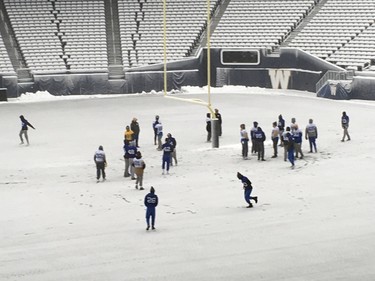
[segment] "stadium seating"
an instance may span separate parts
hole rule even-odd
[[[5,47],[1,34],[0,35],[0,74],[10,75],[14,75],[16,74],[8,55],[8,53]]]
[[[344,54],[350,56],[356,52],[356,46],[368,40],[370,42],[374,35],[373,27],[370,27],[374,24],[375,16],[375,1],[369,0],[329,0],[307,25],[299,33],[288,46],[293,47],[299,47],[317,56],[345,67],[348,66],[363,66],[370,60],[372,52],[363,52],[355,56],[344,58]]]
[[[278,46],[312,8],[316,2],[312,0],[287,0],[281,1],[255,0],[251,1],[245,0],[231,0],[225,12],[211,38],[211,47],[264,47],[272,49]]]
[[[104,12],[104,5],[102,0],[61,0],[57,1],[51,0],[3,0],[21,50],[25,58],[28,67],[34,73],[75,71],[107,71],[108,67],[106,48],[106,44]]]
[[[162,62],[164,55],[163,1],[157,0],[137,1],[119,0],[119,13],[123,59],[125,68]],[[205,0],[167,0],[167,60],[171,61],[188,56],[205,27],[207,18],[207,5]],[[211,0],[211,11],[213,11],[218,4],[218,0]]]
[[[294,30],[295,36],[290,36],[288,46],[302,49],[310,53],[340,66],[361,69],[371,64],[375,59],[375,0],[328,0],[322,1],[319,9],[314,10],[319,0],[231,0],[222,15],[211,37],[211,47],[244,48],[267,48],[274,51]],[[26,63],[32,73],[108,72],[108,60],[105,9],[104,0],[4,0],[4,4],[17,40]],[[123,69],[162,62],[164,58],[163,0],[118,0],[118,6]],[[167,0],[167,42],[166,46],[168,62],[188,57],[196,46],[207,25],[207,0]],[[4,45],[0,37],[0,73],[15,73]],[[210,0],[212,15],[222,1],[218,0]],[[304,22],[308,14],[309,20]]]

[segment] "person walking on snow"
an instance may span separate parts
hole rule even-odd
[[[247,160],[248,158],[248,145],[249,139],[248,134],[245,127],[245,124],[241,124],[240,127],[240,132],[242,148],[242,156],[244,160]]]
[[[348,142],[349,141],[351,140],[350,136],[348,132],[349,122],[349,117],[346,113],[345,110],[342,114],[341,120],[341,124],[344,131],[343,132],[343,137],[341,141],[343,142],[345,141],[345,137],[347,137]]]
[[[128,145],[124,139],[124,148],[123,146],[124,151],[125,169],[124,173],[124,177],[129,177],[130,175],[132,180],[135,179],[134,174],[134,168],[132,164],[137,152],[137,148],[135,145],[135,141],[131,141]],[[129,171],[130,168],[130,173]]]
[[[158,202],[158,197],[155,193],[155,189],[151,186],[150,191],[145,197],[144,202],[145,207],[146,205],[146,220],[147,226],[146,230],[149,230],[150,228],[150,218],[151,220],[151,224],[152,230],[155,230],[156,206],[157,208]]]
[[[171,158],[172,150],[173,152],[173,147],[171,143],[169,142],[167,137],[165,140],[165,142],[162,146],[163,153],[162,160],[162,172],[163,176],[165,173],[165,169],[166,169],[166,173],[169,174],[169,170]]]
[[[30,127],[34,129],[35,131],[35,128],[27,121],[23,115],[20,115],[19,117],[21,121],[21,129],[19,135],[21,142],[20,144],[24,144],[23,136],[25,136],[25,137],[27,144],[28,145],[29,145],[28,132],[28,127]]]
[[[317,151],[316,144],[316,140],[318,137],[318,133],[317,128],[315,124],[313,124],[313,119],[309,119],[309,123],[306,127],[305,134],[305,138],[309,140],[310,149],[309,153],[313,153],[313,147],[316,154]]]
[[[135,188],[138,189],[138,183],[140,187],[140,190],[144,190],[143,185],[143,178],[144,170],[146,167],[146,165],[143,159],[142,160],[142,155],[140,151],[137,151],[135,159],[134,158],[133,163],[134,171],[137,177],[136,178]]]
[[[103,147],[101,144],[96,152],[95,151],[94,157],[94,161],[96,165],[97,173],[97,182],[99,182],[101,175],[102,177],[104,182],[106,179],[105,168],[107,164],[106,160],[106,156],[104,152]]]
[[[257,202],[258,204],[258,198],[257,196],[253,197],[251,197],[251,195],[253,188],[251,183],[249,179],[238,172],[237,174],[237,178],[243,183],[244,195],[245,200],[249,205],[246,207],[249,208],[253,207],[251,200],[254,200],[256,204]]]

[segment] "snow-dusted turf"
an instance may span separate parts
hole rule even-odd
[[[375,280],[375,192],[374,177],[375,103],[366,101],[335,101],[317,98],[313,93],[238,87],[212,88],[212,106],[220,109],[223,117],[223,135],[220,139],[220,148],[214,149],[206,142],[205,119],[207,108],[195,104],[168,99],[157,93],[122,96],[62,97],[52,97],[47,94],[29,95],[0,104],[1,159],[0,176],[0,280],[48,281],[53,280],[105,281],[130,280],[328,280]],[[296,169],[291,170],[289,162],[283,162],[282,151],[277,159],[273,159],[270,139],[271,125],[281,112],[288,125],[293,116],[303,131],[310,117],[319,129],[318,154],[308,154],[308,143],[304,140],[305,159],[296,161]],[[123,177],[123,132],[134,116],[141,125],[140,148],[147,166],[144,179],[145,191],[135,190],[133,181]],[[171,176],[161,176],[161,154],[153,144],[152,122],[156,114],[160,115],[165,134],[170,131],[177,140],[178,166],[171,167]],[[244,122],[249,130],[256,120],[266,133],[266,162],[257,161],[255,155],[246,161],[242,160],[238,126]],[[144,197],[152,184],[161,202],[157,209],[156,231],[146,231]],[[108,157],[107,182],[96,183],[93,153],[102,144]],[[253,194],[259,196],[259,203],[251,209],[246,209],[241,182],[235,177],[238,171],[249,177],[254,187]],[[37,128],[29,130],[30,146],[18,145],[21,113]],[[341,142],[342,132],[340,121],[342,110],[350,116],[351,142]],[[175,97],[207,99],[206,89],[187,88]]]

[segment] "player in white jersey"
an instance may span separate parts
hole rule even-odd
[[[106,160],[106,156],[103,149],[103,146],[100,145],[97,151],[95,152],[94,157],[94,162],[96,163],[97,175],[97,179],[98,183],[101,175],[102,177],[104,182],[104,180],[106,180],[105,168],[107,164]]]
[[[317,151],[316,144],[316,140],[318,137],[318,132],[317,128],[315,124],[313,124],[313,119],[309,119],[309,123],[306,127],[305,134],[305,138],[309,140],[310,149],[309,153],[313,153],[313,147],[316,154]]]
[[[136,154],[136,156],[133,160],[132,166],[133,164],[135,172],[135,173],[137,177],[136,179],[136,183],[135,188],[138,189],[138,183],[140,187],[140,190],[143,190],[143,176],[146,165],[143,159],[142,160],[142,155],[140,151],[139,150]]]
[[[248,158],[248,145],[249,139],[248,134],[245,127],[245,124],[241,124],[240,127],[240,132],[242,148],[242,156],[244,160],[247,160]]]

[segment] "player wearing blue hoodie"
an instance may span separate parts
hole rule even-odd
[[[294,142],[295,156],[297,159],[299,154],[301,155],[300,158],[301,159],[303,159],[304,155],[302,151],[302,138],[303,134],[301,130],[299,129],[297,123],[294,128],[295,128],[293,134]]]
[[[343,142],[345,141],[345,137],[347,137],[348,142],[349,141],[351,140],[350,136],[348,132],[349,122],[349,117],[346,113],[345,110],[342,114],[341,123],[343,130],[343,137],[341,141]]]
[[[123,146],[124,151],[125,169],[124,173],[124,177],[129,177],[130,175],[132,180],[136,179],[134,175],[134,168],[132,164],[137,152],[137,148],[135,142],[136,141],[130,141],[132,142],[128,143],[124,140],[124,148]],[[130,172],[129,174],[129,170],[130,168]]]
[[[253,131],[255,149],[258,155],[258,160],[265,161],[264,156],[264,142],[266,138],[265,134],[262,130],[261,127],[257,127],[257,129],[254,133]]]
[[[162,174],[164,175],[166,168],[166,173],[169,174],[169,170],[171,158],[172,153],[173,149],[173,145],[168,141],[168,137],[167,139],[166,137],[165,142],[162,146],[163,155],[162,160],[162,167],[163,171]]]
[[[144,202],[145,207],[146,205],[146,220],[147,226],[146,230],[149,230],[150,228],[150,217],[151,219],[151,226],[154,231],[155,227],[156,207],[158,204],[158,197],[155,193],[155,189],[151,186],[150,191],[145,197]]]
[[[258,202],[258,198],[257,196],[253,197],[251,197],[251,193],[253,188],[249,179],[238,172],[237,175],[238,179],[243,183],[244,195],[245,200],[249,205],[246,207],[249,208],[253,207],[253,206],[250,200],[254,200],[256,204]]]
[[[286,148],[287,154],[288,159],[292,165],[292,169],[294,169],[294,140],[293,136],[290,131],[291,131],[290,127],[288,127],[287,126],[286,131],[283,137],[284,141],[284,148]]]
[[[19,134],[19,135],[21,142],[20,144],[24,144],[23,137],[22,137],[24,134],[27,144],[28,145],[29,145],[29,141],[27,131],[28,133],[28,126],[34,129],[35,129],[24,117],[23,115],[20,115],[21,125],[21,130]]]

